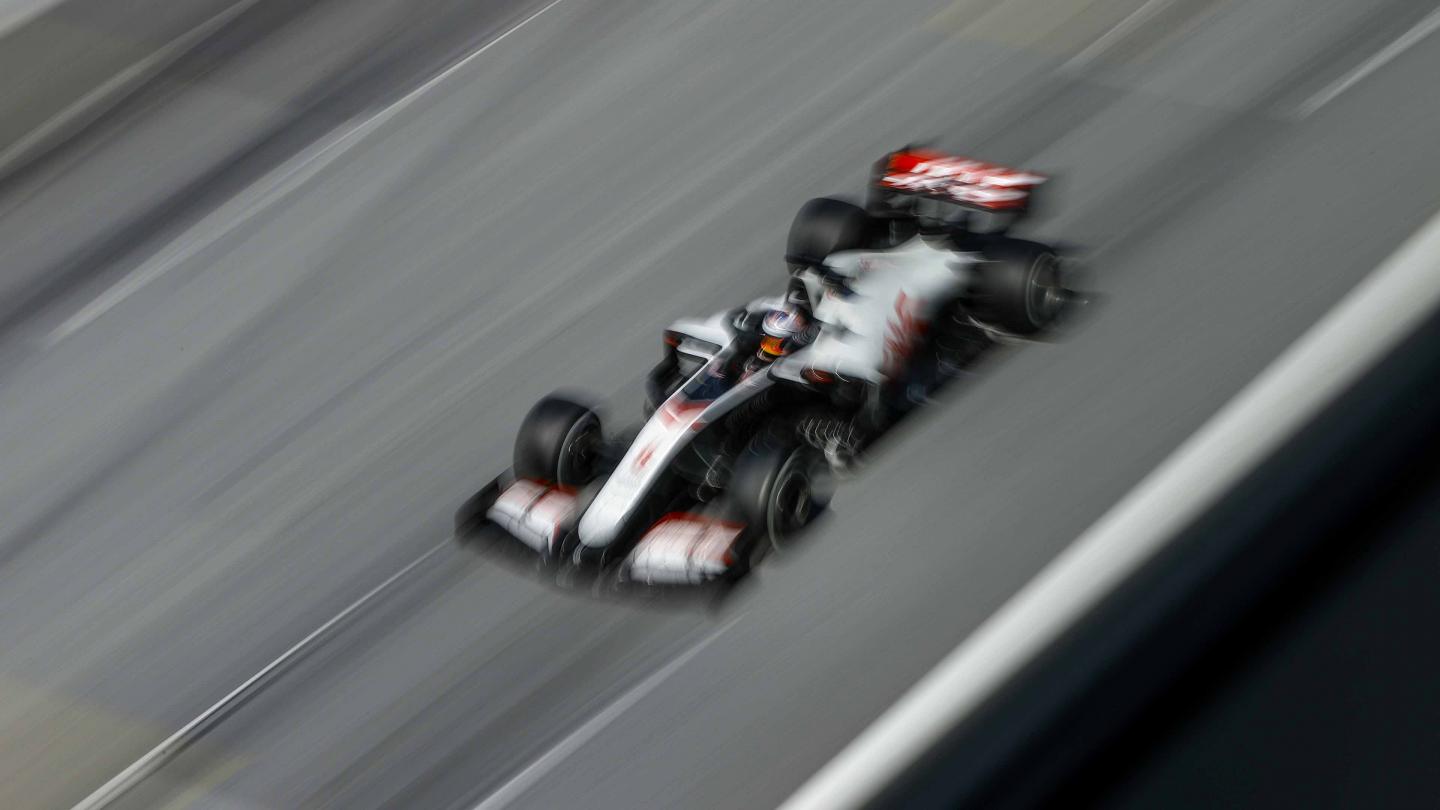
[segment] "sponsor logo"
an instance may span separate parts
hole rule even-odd
[[[965,158],[929,153],[901,152],[892,156],[889,166],[890,172],[881,178],[880,185],[898,190],[947,196],[959,202],[996,210],[1019,208],[1025,204],[1033,187],[1048,180],[1044,176]]]
[[[636,470],[640,470],[647,466],[653,457],[655,450],[655,443],[651,442],[640,451],[635,460],[634,466]]]
[[[887,376],[898,376],[913,353],[917,344],[928,328],[928,322],[919,315],[923,302],[910,298],[902,290],[896,298],[893,317],[887,321],[884,352],[884,368]]]

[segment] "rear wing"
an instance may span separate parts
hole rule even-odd
[[[930,198],[985,212],[1023,214],[1028,212],[1035,189],[1050,178],[1043,175],[928,149],[906,148],[886,155],[875,166],[870,194],[873,209],[877,203],[882,210],[899,213],[912,207],[904,204],[907,198]]]

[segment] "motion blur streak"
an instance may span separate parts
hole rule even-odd
[[[89,324],[126,298],[171,269],[189,260],[307,182],[374,131],[402,112],[425,93],[463,68],[491,48],[564,0],[552,1],[401,98],[361,121],[342,127],[339,132],[313,145],[296,157],[259,180],[163,250],[150,262],[139,268],[52,331],[45,341],[50,347]]]
[[[1303,103],[1296,111],[1301,118],[1311,115],[1353,86],[1440,28],[1440,8],[1437,9],[1397,39]]]
[[[1148,0],[1144,4],[1128,15],[1079,53],[1060,66],[1059,72],[1076,72],[1081,71],[1103,55],[1106,50],[1129,35],[1157,14],[1173,4],[1176,0]]]
[[[1440,304],[1440,217],[1435,217],[1313,327],[1087,531],[1062,552],[876,722],[782,806],[782,810],[838,810],[861,807],[1027,665],[1139,567],[1156,556],[1174,536],[1404,339]]]
[[[1440,72],[1437,38],[1419,40],[1302,121],[1292,111],[1423,21],[1435,5],[1404,0],[1175,0],[1127,25],[1078,70],[1058,70],[1145,5],[1141,0],[862,3],[820,0],[568,0],[408,104],[287,193],[244,216],[269,188],[245,189],[418,88],[545,5],[531,0],[260,0],[71,138],[0,181],[0,808],[71,807],[447,534],[457,506],[508,464],[516,425],[534,401],[560,387],[608,394],[617,425],[639,417],[641,376],[658,360],[665,325],[780,289],[785,228],[806,197],[855,192],[880,154],[914,141],[1053,176],[1033,235],[1082,248],[1094,301],[1055,342],[1009,347],[906,426],[837,494],[830,520],[735,595],[736,623],[513,800],[518,807],[766,807],[782,802],[1182,442],[1434,212],[1435,194],[1415,178],[1440,176],[1440,118],[1423,94]],[[441,549],[114,804],[118,806],[473,807],[729,617],[604,603],[557,593],[456,547]],[[64,62],[122,53],[126,65],[232,4],[223,0],[68,0],[0,38],[0,57],[22,33],[53,45],[56,31],[103,34]],[[47,337],[134,272],[191,243],[184,236],[217,234],[59,342]],[[165,20],[174,30],[147,38],[138,28]]]
[[[204,734],[210,724],[248,699],[285,667],[325,640],[328,633],[355,614],[445,547],[441,545],[429,550],[359,598],[224,696],[214,704],[83,800],[75,805],[75,810],[97,810],[112,803],[126,791]]]
[[[34,156],[36,152],[72,134],[122,100],[127,93],[227,25],[259,0],[239,0],[149,54],[107,77],[103,82],[67,104],[24,135],[0,150],[0,178]]]
[[[600,711],[475,806],[473,810],[498,810],[508,805],[534,785],[561,762],[598,734],[624,712],[637,703],[737,623],[741,617],[735,617],[697,642]]]

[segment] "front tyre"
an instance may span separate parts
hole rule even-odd
[[[518,432],[513,452],[513,468],[516,476],[547,481],[558,485],[579,488],[594,478],[597,472],[602,442],[601,424],[598,414],[584,405],[556,396],[549,396],[539,401],[526,416]]]
[[[787,441],[771,443],[752,443],[736,462],[729,486],[729,498],[747,524],[758,529],[754,558],[761,556],[769,549],[779,547],[813,521],[827,506],[833,489],[829,467],[823,455],[809,445]]]

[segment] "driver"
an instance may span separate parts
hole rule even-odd
[[[787,302],[783,307],[771,309],[764,317],[760,327],[760,341],[758,349],[747,370],[751,371],[767,366],[779,358],[790,354],[809,343],[815,332],[815,324],[802,307],[792,302]]]

